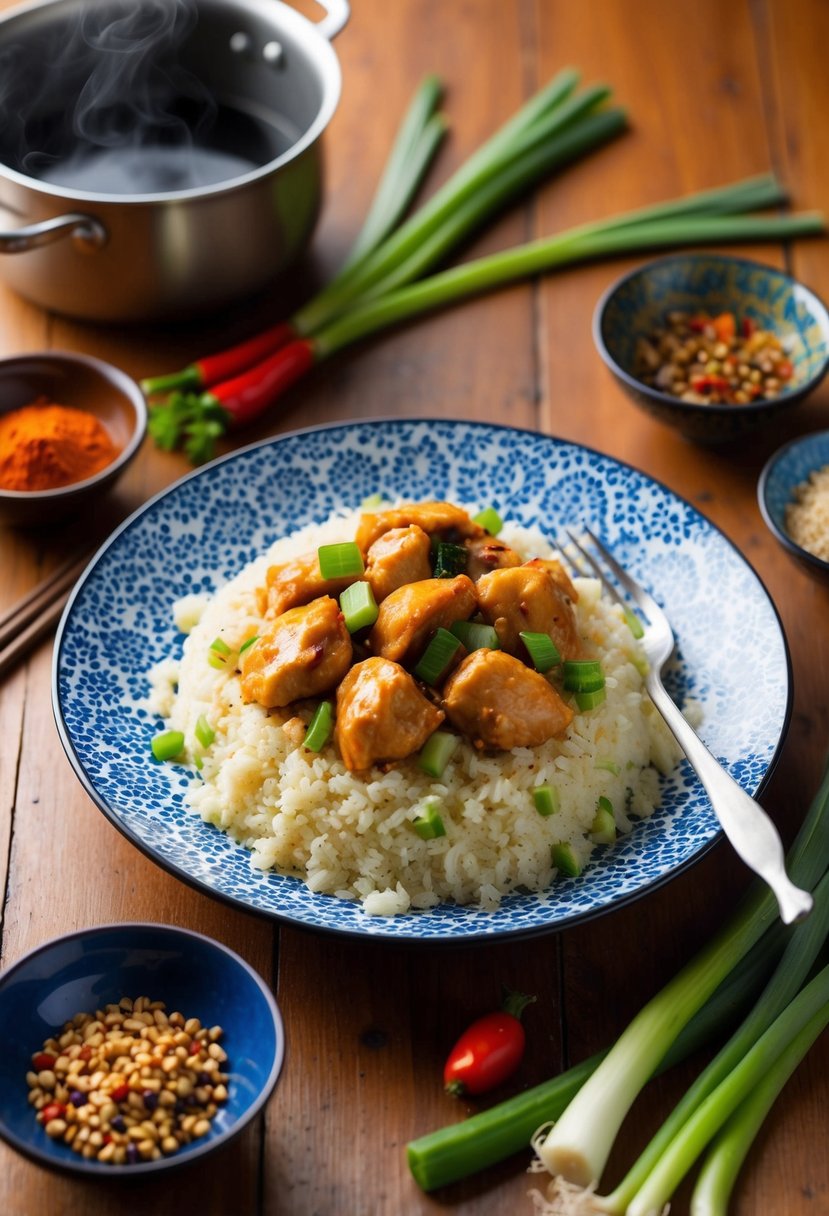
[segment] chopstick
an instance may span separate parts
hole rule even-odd
[[[0,679],[43,638],[54,628],[69,598],[72,588],[88,563],[91,553],[85,553],[82,557],[70,559],[44,580],[0,618]]]

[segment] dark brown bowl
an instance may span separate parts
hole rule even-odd
[[[42,398],[64,405],[83,409],[96,415],[108,431],[119,452],[114,460],[91,478],[55,489],[36,491],[15,491],[0,488],[0,519],[11,524],[29,526],[65,519],[93,498],[104,495],[136,455],[145,435],[147,423],[146,403],[138,384],[118,368],[92,357],[66,352],[49,351],[16,356],[0,360],[0,414],[4,414]]]

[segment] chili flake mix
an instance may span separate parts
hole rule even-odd
[[[751,318],[745,317],[739,322],[733,313],[725,312],[715,316],[674,311],[667,314],[665,327],[637,340],[633,373],[646,384],[684,401],[701,404],[747,404],[756,400],[774,398],[784,390],[794,374],[794,366],[779,338],[772,332],[757,328]]]
[[[30,1104],[49,1138],[66,1142],[84,1158],[121,1165],[153,1160],[176,1153],[182,1146],[205,1135],[221,1104],[227,1100],[228,1074],[222,1070],[228,1057],[218,1041],[223,1033],[221,1027],[204,1028],[197,1018],[186,1019],[180,1012],[166,1013],[164,1003],[141,996],[134,1001],[126,997],[92,1013],[80,1013],[65,1023],[61,1034],[46,1040],[41,1050],[32,1055],[32,1069],[26,1074]]]

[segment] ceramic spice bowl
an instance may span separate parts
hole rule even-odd
[[[198,1161],[222,1147],[248,1124],[266,1103],[277,1081],[285,1052],[282,1021],[272,994],[257,973],[233,951],[206,936],[175,927],[146,923],[122,923],[79,931],[48,942],[21,959],[0,976],[0,1022],[6,1030],[5,1050],[0,1057],[0,1136],[14,1148],[42,1165],[81,1174],[116,1179],[152,1175]],[[121,1164],[80,1155],[59,1134],[48,1135],[29,1100],[31,1074],[40,1063],[57,1075],[61,1068],[35,1056],[50,1037],[61,1038],[65,1024],[81,1013],[95,1013],[125,998],[164,1002],[167,1016],[179,1011],[185,1019],[198,1019],[202,1030],[222,1028],[217,1040],[227,1059],[214,1067],[224,1069],[228,1081],[208,1125],[173,1152],[135,1161],[136,1150]],[[142,1120],[167,1104],[134,1072],[128,1088],[137,1090]],[[70,1090],[63,1105],[74,1109],[57,1117],[86,1126],[94,1105],[83,1106],[90,1093]],[[188,1094],[176,1091],[171,1116],[181,1122],[197,1104],[198,1088]],[[177,1072],[152,1068],[176,1085],[188,1066],[186,1061]],[[122,1131],[118,1116],[98,1108],[110,1128]],[[174,1050],[158,1040],[153,1048],[163,1062]],[[121,1111],[132,1111],[126,1096],[113,1089],[109,1098],[118,1098]],[[221,1052],[210,1055],[205,1036],[203,1058],[221,1059]],[[113,1058],[111,1072],[127,1070]],[[206,1073],[195,1083],[202,1086],[213,1073]],[[108,1088],[110,1082],[96,1081],[100,1091]],[[195,1022],[188,1027],[196,1040]]]
[[[805,286],[780,270],[741,257],[702,252],[658,258],[641,266],[614,283],[598,302],[593,319],[593,334],[598,353],[634,404],[691,440],[714,444],[741,438],[792,409],[817,387],[829,367],[829,313],[819,298]],[[728,312],[759,330],[772,331],[783,345],[793,372],[778,395],[741,404],[691,403],[644,383],[637,375],[637,340],[665,327],[667,315],[675,312],[713,316]]]
[[[106,493],[135,457],[145,436],[147,424],[147,407],[139,386],[121,370],[98,359],[67,352],[49,351],[16,356],[0,360],[0,417],[38,401],[45,401],[85,411],[95,416],[111,438],[115,451],[113,459],[103,468],[86,479],[53,489],[23,490],[0,488],[0,520],[17,525],[38,525],[62,519],[93,499]]]
[[[791,520],[786,518],[788,511],[794,502],[798,487],[805,486],[812,475],[829,468],[829,429],[800,437],[789,442],[771,456],[762,470],[758,484],[758,500],[762,515],[771,532],[787,552],[812,573],[829,580],[829,562],[796,542],[791,531]],[[825,545],[829,540],[829,488],[810,494],[811,502],[808,508],[811,535],[819,528]],[[825,473],[822,480],[829,481],[829,473]]]

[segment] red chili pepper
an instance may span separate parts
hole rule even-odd
[[[279,398],[281,394],[313,366],[315,359],[314,343],[307,339],[297,339],[235,378],[216,385],[203,399],[205,404],[219,404],[231,417],[231,424],[235,427],[245,426],[257,418]]]
[[[128,1084],[124,1083],[112,1089],[110,1096],[114,1102],[120,1102],[125,1100],[128,1096],[130,1091]]]
[[[472,1094],[477,1095],[488,1091],[507,1079],[519,1066],[525,1050],[525,1031],[520,1019],[523,1008],[536,999],[517,993],[507,993],[501,1009],[474,1021],[458,1040],[449,1055],[444,1070],[444,1081],[447,1092],[454,1095]]]
[[[33,1069],[38,1072],[52,1069],[56,1061],[56,1056],[50,1053],[44,1052],[38,1052],[32,1058]]]
[[[717,391],[722,392],[730,390],[731,386],[727,378],[715,375],[701,375],[703,376],[692,377],[690,382],[693,390],[699,393],[705,393]]]
[[[741,325],[742,335],[747,338],[749,337],[756,331],[756,323],[749,317],[747,316],[743,318]]]
[[[733,313],[725,312],[712,319],[711,324],[714,330],[718,341],[724,343],[728,343],[734,339],[736,332],[736,321]]]
[[[82,1047],[78,1054],[78,1058],[87,1061],[92,1058],[93,1050],[89,1045]]]
[[[704,331],[711,322],[710,318],[704,314],[700,314],[689,319],[688,323],[690,331],[699,333]]]
[[[65,1106],[57,1102],[52,1102],[43,1107],[40,1112],[42,1123],[46,1124],[55,1119],[64,1117],[65,1111]]]
[[[268,356],[286,346],[299,336],[289,322],[281,322],[276,325],[235,346],[217,354],[207,356],[197,361],[193,365],[199,374],[202,387],[210,387],[236,376],[259,363]]]

